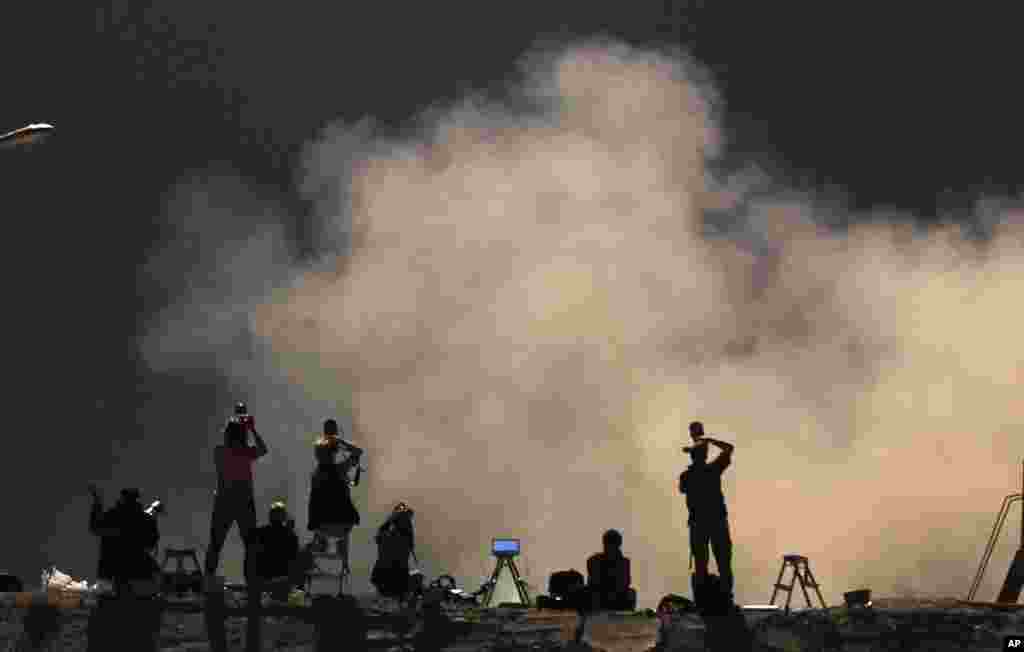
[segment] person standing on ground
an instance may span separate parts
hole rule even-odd
[[[118,503],[104,512],[102,495],[96,485],[90,485],[89,490],[93,498],[89,522],[89,531],[100,538],[100,550],[97,577],[112,583],[116,594],[121,595],[129,593],[145,592],[155,589],[159,568],[152,555],[159,541],[160,535],[155,517],[147,514],[139,500],[140,492],[135,488],[122,489]],[[140,585],[152,582],[152,588]]]
[[[220,556],[226,537],[233,524],[237,523],[244,545],[248,548],[251,535],[257,524],[254,495],[253,472],[253,462],[269,453],[265,442],[255,429],[253,417],[246,415],[230,419],[224,430],[224,443],[214,449],[214,459],[217,472],[217,485],[211,522],[210,541],[205,560],[205,571],[208,578],[215,576],[219,565]],[[247,439],[249,432],[253,435],[256,446],[249,446]]]
[[[709,544],[714,555],[723,589],[731,598],[733,590],[733,578],[731,566],[732,546],[728,523],[728,515],[721,483],[722,475],[731,463],[734,446],[730,444],[705,435],[702,422],[694,421],[689,427],[693,445],[684,447],[683,451],[690,454],[693,463],[679,477],[679,491],[685,495],[689,516],[690,548],[694,560],[696,584],[702,585],[708,573],[709,555],[708,548]],[[708,444],[718,447],[721,451],[714,461],[707,463]]]

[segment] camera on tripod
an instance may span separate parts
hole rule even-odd
[[[512,558],[520,555],[520,540],[508,538],[494,538],[492,541],[492,555],[496,557]]]

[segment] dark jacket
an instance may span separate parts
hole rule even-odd
[[[274,578],[291,575],[299,550],[299,540],[297,534],[290,528],[283,524],[278,525],[272,523],[256,529],[253,534],[254,547],[251,554],[247,552],[246,559],[246,576],[255,576],[263,578]]]
[[[94,503],[90,515],[90,532],[100,537],[100,552],[97,573],[98,578],[116,582],[137,579],[149,579],[160,569],[150,553],[157,546],[160,536],[156,519],[145,512],[141,504],[136,501],[122,501],[104,513],[101,503]]]
[[[727,518],[727,511],[721,481],[722,475],[731,462],[731,455],[722,453],[712,463],[693,464],[680,475],[679,491],[685,494],[689,515],[688,524],[717,521]]]
[[[603,552],[592,555],[587,561],[588,580],[587,585],[602,593],[616,594],[626,592],[631,586],[631,569],[630,560],[620,553],[616,556],[608,556]]]

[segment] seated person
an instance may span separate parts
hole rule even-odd
[[[587,561],[587,585],[585,589],[585,605],[596,610],[634,610],[636,606],[636,592],[631,587],[631,573],[630,560],[622,554],[622,534],[615,530],[609,530],[602,536],[603,552],[592,555]]]
[[[409,561],[410,556],[417,562],[415,550],[414,512],[405,502],[400,502],[395,507],[392,513],[379,528],[374,540],[378,545],[378,557],[371,573],[371,582],[377,589],[381,597],[395,599],[405,602],[410,596],[410,591],[414,590],[410,575],[411,568]]]
[[[292,585],[301,584],[302,579],[296,577],[296,562],[299,556],[299,541],[293,527],[289,527],[288,513],[283,502],[276,502],[271,506],[268,516],[269,524],[254,530],[245,563],[245,574],[250,582],[256,581],[273,584],[272,592],[285,598]]]

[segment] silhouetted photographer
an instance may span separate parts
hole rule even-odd
[[[404,600],[409,597],[411,590],[409,557],[416,559],[415,548],[415,537],[413,521],[414,511],[405,503],[401,501],[394,509],[392,513],[379,528],[375,540],[378,546],[378,557],[371,574],[371,581],[382,597]]]
[[[318,552],[326,552],[329,537],[337,539],[337,551],[342,560],[342,574],[346,577],[350,573],[349,556],[349,545],[352,529],[360,523],[360,515],[353,502],[351,489],[359,484],[361,469],[359,465],[363,450],[340,438],[340,430],[336,419],[327,419],[323,425],[323,433],[314,446],[316,465],[313,475],[308,510],[307,529],[315,533],[312,549]],[[338,462],[337,456],[343,450],[346,454],[345,458]],[[354,469],[355,477],[350,480],[350,473]]]
[[[685,495],[689,513],[690,547],[694,563],[695,597],[708,574],[709,556],[709,543],[718,568],[722,589],[731,598],[733,590],[733,578],[731,566],[732,545],[728,525],[728,515],[721,483],[722,475],[731,463],[734,445],[704,435],[703,423],[694,421],[689,427],[693,445],[682,448],[692,457],[692,464],[680,475],[679,490]],[[721,451],[714,461],[707,463],[708,445],[714,445]]]
[[[251,535],[256,526],[256,517],[253,480],[253,466],[255,461],[269,453],[266,444],[255,428],[253,416],[249,415],[244,403],[236,406],[235,415],[227,424],[224,430],[224,443],[214,449],[214,460],[217,472],[217,485],[211,522],[210,541],[205,560],[205,570],[208,577],[215,576],[219,563],[220,555],[227,535],[233,524],[237,522],[244,544],[248,546]],[[248,436],[251,432],[257,445],[248,446]]]
[[[130,593],[143,595],[155,593],[160,569],[152,555],[159,541],[160,536],[155,514],[148,513],[139,500],[140,494],[137,489],[122,489],[118,502],[108,510],[103,510],[101,493],[95,485],[90,485],[89,489],[93,499],[89,523],[89,531],[100,538],[100,550],[97,577],[112,583],[118,596]]]
[[[245,571],[247,581],[261,583],[279,599],[285,599],[292,587],[304,583],[301,571],[297,572],[296,564],[299,551],[299,539],[288,517],[286,506],[281,502],[275,502],[271,507],[268,515],[269,523],[254,530],[246,556]]]

